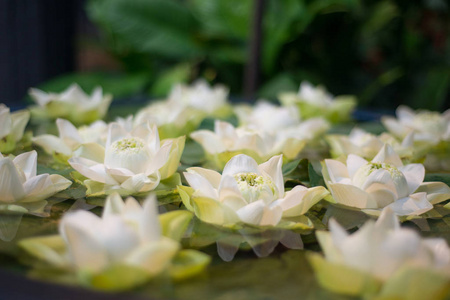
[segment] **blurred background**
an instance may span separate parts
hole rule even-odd
[[[101,0],[0,0],[0,101],[12,105],[24,103],[28,87],[38,87],[48,91],[60,92],[76,81],[89,92],[99,84],[118,99],[143,99],[164,97],[175,82],[190,82],[201,77],[212,83],[222,83],[229,86],[232,97],[251,100],[261,98],[275,100],[280,91],[296,91],[303,80],[324,85],[333,95],[356,94],[361,108],[393,109],[401,103],[417,108],[440,110],[450,107],[450,6],[447,0],[394,0],[374,1],[338,0]]]

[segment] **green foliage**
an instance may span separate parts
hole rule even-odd
[[[359,100],[359,106],[373,106],[394,108],[401,103],[438,110],[446,107],[450,82],[447,70],[449,62],[446,58],[450,44],[445,42],[447,10],[445,5],[438,0],[436,4],[387,0],[382,1],[332,0],[311,1],[307,0],[267,0],[264,9],[262,52],[260,61],[262,73],[258,96],[273,98],[281,91],[297,89],[300,82],[306,80],[324,84],[334,94],[354,94]],[[243,69],[249,58],[249,45],[253,12],[253,1],[223,0],[210,1],[204,0],[139,0],[135,1],[119,0],[89,0],[87,7],[88,15],[103,31],[103,45],[121,62],[127,75],[136,74],[145,74],[145,83],[152,95],[163,96],[175,81],[187,81],[200,77],[229,85],[233,94],[242,94]]]

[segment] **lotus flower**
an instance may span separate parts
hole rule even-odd
[[[386,133],[382,133],[381,135],[377,136],[358,128],[354,128],[348,135],[341,135],[335,134],[326,136],[326,139],[331,147],[331,152],[334,157],[347,156],[350,154],[354,154],[362,157],[366,159],[372,159],[382,148],[386,144],[390,144],[400,157],[411,160],[414,152],[413,145],[413,139],[414,135],[412,133],[408,135],[400,142],[394,137]]]
[[[349,120],[350,118],[350,114],[356,105],[356,100],[351,96],[342,96],[334,97],[330,94],[322,87],[314,87],[308,82],[302,82],[299,90],[297,94],[293,93],[284,93],[279,96],[281,103],[285,106],[296,105],[299,109],[300,115],[302,119],[307,119],[313,117],[317,117],[321,116],[333,123],[337,123]]]
[[[67,162],[76,170],[89,179],[84,181],[88,189],[87,193],[91,195],[98,194],[109,194],[114,191],[127,195],[146,192],[153,190],[157,187],[161,179],[166,179],[176,172],[184,145],[184,137],[160,141],[156,126],[150,127],[149,123],[139,125],[130,132],[118,123],[110,123],[106,145],[102,145],[93,143],[82,145],[79,156],[70,158]]]
[[[45,238],[33,238],[23,241],[19,244],[31,253],[58,268],[64,270],[77,273],[79,278],[84,278],[82,283],[102,289],[125,289],[144,282],[166,270],[170,270],[172,261],[178,254],[185,258],[186,267],[195,267],[195,271],[189,270],[182,275],[191,275],[202,270],[209,261],[209,257],[192,250],[178,252],[181,247],[179,240],[192,217],[191,213],[184,211],[170,212],[158,218],[156,200],[154,196],[149,196],[144,202],[142,207],[134,198],[130,197],[124,202],[118,193],[114,193],[107,198],[101,218],[90,212],[81,210],[66,213],[60,221],[59,230],[60,236]],[[108,282],[101,282],[103,277],[109,277]],[[181,273],[171,270],[175,277]]]
[[[382,118],[383,125],[394,135],[400,138],[403,138],[410,133],[414,133],[414,146],[416,151],[427,156],[424,164],[427,170],[440,171],[450,171],[450,159],[448,155],[450,148],[450,109],[441,114],[441,113],[424,110],[415,112],[409,107],[401,105],[396,110],[397,119],[392,117],[387,116]]]
[[[192,84],[192,86],[181,84],[174,86],[168,98],[168,101],[178,106],[191,107],[201,111],[203,111],[210,115],[220,114],[219,110],[223,110],[227,105],[228,89],[222,85],[217,85],[211,88],[205,80],[198,80]]]
[[[240,153],[244,153],[251,156],[258,162],[262,162],[267,160],[271,157],[281,153],[289,160],[295,159],[308,141],[307,135],[312,133],[308,129],[314,127],[318,129],[315,122],[306,122],[294,128],[288,128],[284,130],[280,130],[276,133],[270,133],[262,131],[258,131],[244,127],[235,128],[229,123],[217,120],[216,119],[214,132],[207,130],[201,130],[193,132],[190,136],[194,140],[201,144],[208,155],[209,159],[217,169],[222,169],[228,160],[233,156]]]
[[[3,210],[18,210],[23,212],[36,213],[40,213],[47,203],[46,199],[58,192],[65,189],[71,185],[70,181],[59,175],[53,174],[42,174],[36,175],[37,161],[37,154],[35,150],[18,155],[13,159],[3,156],[0,152],[0,205]]]
[[[32,139],[33,142],[44,149],[48,154],[55,154],[64,157],[63,161],[65,161],[73,155],[74,151],[78,149],[82,144],[93,143],[104,144],[105,142],[108,124],[100,120],[95,122],[88,126],[82,126],[78,129],[69,121],[57,118],[56,123],[59,134],[59,137],[54,135],[46,134],[37,136]]]
[[[240,105],[235,107],[235,112],[239,119],[239,124],[254,130],[265,132],[274,133],[280,130],[300,124],[300,119],[298,111],[295,106],[283,107],[278,106],[265,101],[259,101],[254,106]]]
[[[442,182],[424,182],[425,170],[423,164],[412,164],[404,165],[391,146],[385,145],[375,157],[370,162],[357,155],[349,154],[346,164],[336,160],[326,159],[323,173],[325,181],[336,202],[343,205],[358,208],[369,214],[378,215],[384,207],[390,207],[398,216],[406,216],[419,215],[433,208],[433,204],[437,204],[450,198],[450,188]]]
[[[16,143],[22,140],[24,134],[24,130],[28,122],[30,117],[30,113],[25,110],[18,111],[10,114],[10,109],[6,106],[4,104],[0,104],[0,152],[5,153],[9,153],[13,151],[16,147]]]
[[[77,125],[84,124],[88,124],[103,118],[106,114],[113,97],[109,94],[104,96],[100,87],[97,87],[93,92],[91,96],[86,95],[80,87],[76,84],[73,84],[63,92],[59,94],[55,93],[47,93],[35,88],[30,89],[29,93],[32,99],[39,105],[31,110],[31,111],[34,116],[38,118],[50,119],[63,118],[68,120]]]
[[[390,208],[386,208],[376,223],[371,220],[366,223],[355,233],[349,234],[334,220],[330,221],[330,232],[318,231],[316,234],[325,256],[325,260],[318,254],[310,254],[309,258],[320,284],[325,287],[335,292],[353,295],[376,296],[392,299],[444,299],[450,280],[450,250],[444,239],[438,238],[422,239],[418,233],[411,229],[401,228],[395,214]]]
[[[134,125],[136,126],[140,124],[149,122],[149,123],[157,125],[159,133],[161,138],[173,138],[188,134],[197,128],[205,117],[205,113],[199,110],[171,101],[157,101],[159,102],[152,103],[146,107],[138,111],[134,120]]]
[[[215,171],[196,167],[187,169],[184,175],[192,189],[190,193],[183,189],[179,189],[184,203],[188,209],[195,211],[198,217],[205,222],[223,225],[228,225],[240,222],[257,226],[275,226],[281,222],[283,217],[297,217],[306,213],[308,209],[327,195],[328,191],[324,187],[307,188],[299,185],[285,193],[282,171],[282,155],[273,157],[263,164],[258,165],[254,159],[244,154],[240,154],[233,157],[225,166],[222,175]]]

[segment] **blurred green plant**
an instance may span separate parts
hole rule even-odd
[[[449,106],[450,73],[449,4],[444,0],[408,1],[400,0],[367,1],[354,0],[265,0],[261,62],[261,78],[257,96],[272,99],[281,91],[297,90],[301,80],[324,85],[334,94],[353,94],[358,96],[360,106],[393,108],[402,103],[417,107],[438,110]],[[248,57],[248,45],[253,5],[252,0],[89,0],[86,7],[90,19],[101,29],[102,35],[101,45],[120,62],[124,73],[134,79],[125,82],[130,89],[124,92],[142,92],[155,96],[165,96],[174,82],[188,82],[198,77],[203,77],[212,82],[220,82],[230,86],[232,94],[241,94],[243,87],[243,69]],[[109,91],[106,85],[116,87],[116,83],[108,84],[104,78],[105,90]]]

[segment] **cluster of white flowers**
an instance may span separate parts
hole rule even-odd
[[[89,97],[75,84],[59,95],[31,89],[30,94],[39,106],[32,108],[32,116],[55,120],[58,136],[47,133],[33,137],[32,142],[44,150],[43,157],[71,175],[37,174],[38,153],[18,147],[30,115],[26,110],[13,113],[0,103],[0,211],[15,214],[21,218],[24,213],[42,215],[49,198],[72,185],[71,177],[88,197],[106,197],[101,217],[83,210],[68,211],[59,222],[59,235],[26,239],[19,243],[28,252],[59,270],[73,275],[89,287],[112,289],[129,289],[157,275],[185,278],[200,272],[209,263],[210,257],[195,250],[183,250],[180,241],[194,215],[206,226],[243,233],[245,229],[260,232],[270,231],[280,235],[289,231],[288,238],[296,235],[296,242],[278,239],[270,251],[280,242],[292,248],[302,248],[299,232],[304,233],[328,225],[331,232],[322,231],[315,233],[326,258],[314,253],[308,256],[320,284],[334,291],[354,295],[394,297],[403,296],[404,285],[423,280],[428,286],[421,286],[418,295],[438,295],[450,279],[450,250],[444,239],[423,239],[414,231],[400,227],[399,221],[440,217],[449,206],[441,204],[450,198],[450,187],[442,182],[424,182],[427,168],[437,161],[443,167],[450,159],[450,109],[443,114],[425,111],[415,112],[403,105],[397,109],[397,118],[385,117],[382,121],[390,133],[375,135],[355,127],[349,134],[326,134],[331,124],[349,119],[356,102],[351,96],[332,97],[324,88],[302,82],[298,94],[280,94],[281,107],[262,100],[253,105],[232,105],[227,102],[228,89],[219,85],[211,87],[203,80],[190,85],[176,85],[165,100],[152,103],[131,116],[108,123],[102,120],[113,98],[98,88]],[[351,211],[363,221],[372,217],[356,233],[348,234],[333,218],[333,211]],[[180,163],[187,136],[190,149],[200,145],[205,153],[197,163]],[[155,197],[152,193],[164,196],[183,208],[159,215]],[[0,225],[0,239],[12,240],[18,228],[6,231]],[[197,130],[200,124],[208,126],[206,118],[214,119],[214,128]],[[142,206],[132,197],[123,201],[121,197],[130,195],[146,198]],[[234,112],[239,125],[233,126],[233,118],[222,119]],[[195,224],[190,228],[193,237],[196,233]],[[425,166],[418,162],[426,156]],[[252,247],[254,241],[245,240]]]

